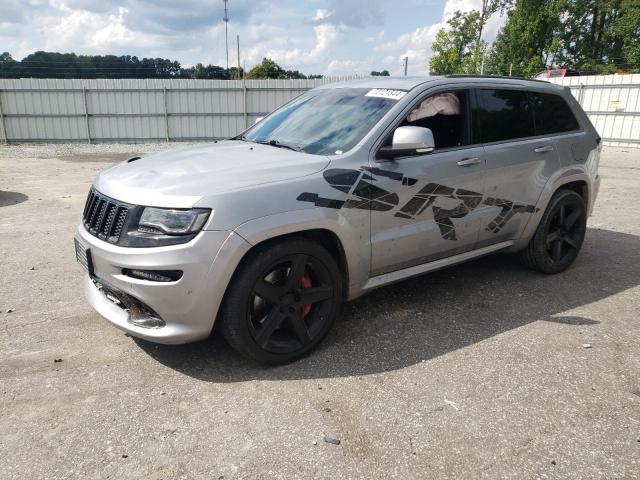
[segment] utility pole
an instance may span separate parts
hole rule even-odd
[[[228,37],[228,25],[229,19],[228,15],[227,4],[228,0],[223,0],[224,4],[224,16],[223,20],[225,23],[225,33],[226,55],[226,64],[227,72],[229,69],[229,58]]]
[[[408,58],[406,55],[404,58],[404,76],[407,76],[408,62]]]
[[[240,48],[239,35],[237,35],[237,65],[238,71],[237,76],[238,80],[241,79],[240,71]]]

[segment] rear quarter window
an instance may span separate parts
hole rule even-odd
[[[574,131],[581,129],[571,109],[563,98],[558,95],[534,92],[530,94],[532,101],[534,113],[536,132],[539,135],[543,135]]]
[[[473,133],[474,143],[485,143],[535,136],[534,123],[532,109],[526,92],[521,90],[495,89],[477,89],[476,94],[476,101],[473,110]]]

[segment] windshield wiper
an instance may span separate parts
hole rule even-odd
[[[266,145],[275,146],[273,147],[283,148],[299,152],[300,152],[302,148],[289,145],[282,143],[277,140],[273,139],[269,140],[256,140],[255,143],[257,143]]]

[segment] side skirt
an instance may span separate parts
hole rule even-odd
[[[492,253],[506,248],[512,246],[514,242],[510,240],[460,254],[450,257],[392,272],[372,277],[367,281],[362,290],[363,293],[376,288],[412,277],[444,268]]]

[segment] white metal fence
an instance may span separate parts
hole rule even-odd
[[[568,86],[589,117],[606,145],[640,148],[640,74],[628,75],[611,75],[568,77],[561,79],[551,79],[552,82]]]
[[[255,120],[309,89],[322,84],[347,79],[347,77],[310,80],[249,80],[245,81],[150,79],[0,79],[0,142],[111,142],[174,141],[227,138],[236,134],[252,124]],[[569,87],[590,117],[606,144],[640,148],[640,75],[608,75],[608,76],[574,77],[551,80]]]
[[[245,81],[158,79],[0,79],[0,142],[100,142],[173,141],[227,138],[243,130],[259,118],[307,90],[326,83],[349,79],[347,77],[307,80],[249,80]]]

